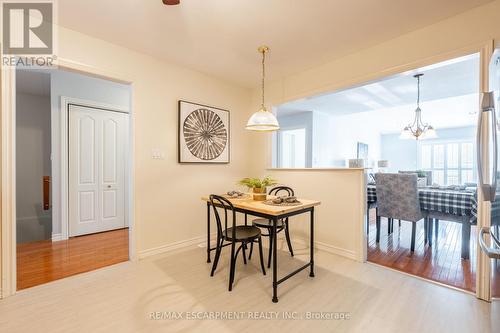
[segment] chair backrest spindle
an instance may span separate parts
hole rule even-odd
[[[269,191],[269,195],[274,195],[279,196],[277,195],[281,192],[286,192],[288,196],[295,196],[294,191],[291,187],[285,186],[278,186],[273,188]]]
[[[212,208],[213,206],[214,214],[216,219],[218,235],[222,235],[223,230],[228,230],[228,210],[232,211],[232,219],[233,235],[235,232],[236,220],[236,216],[235,212],[234,207],[231,202],[227,199],[221,196],[212,194],[209,197]],[[224,229],[222,229],[222,223],[221,218],[219,213],[219,209],[224,210]]]

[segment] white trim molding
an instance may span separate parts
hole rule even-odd
[[[15,68],[2,66],[0,75],[1,79],[1,125],[1,184],[1,210],[0,233],[1,265],[0,298],[4,298],[16,293],[16,207],[15,166],[16,162],[15,149],[15,107],[16,93]],[[72,61],[68,59],[58,58],[56,63],[60,69],[98,77],[120,83],[130,84],[131,102],[127,111],[130,115],[129,153],[128,176],[129,203],[128,207],[129,245],[129,260],[136,260],[137,254],[137,245],[135,232],[134,207],[134,166],[133,159],[134,155],[133,136],[134,121],[133,112],[133,91],[134,87],[133,78],[126,74],[111,72],[105,69],[92,66]],[[63,235],[54,234],[53,239],[63,239]]]
[[[69,130],[68,126],[69,112],[68,108],[70,104],[118,112],[129,113],[129,109],[121,106],[114,105],[76,98],[60,96],[60,108],[59,112],[60,122],[60,161],[53,161],[53,163],[60,163],[60,174],[55,176],[60,176],[59,187],[60,195],[54,192],[53,195],[54,198],[60,198],[60,203],[54,202],[53,207],[59,211],[60,221],[55,222],[61,224],[61,240],[65,240],[69,238],[69,215],[68,185],[69,181],[68,170],[68,138]],[[130,179],[131,171],[129,167],[129,158],[128,156],[126,168],[127,172],[126,179],[126,197],[127,201],[126,210],[126,225],[130,227],[130,219],[128,206],[132,203],[128,194],[130,187]],[[128,143],[127,155],[130,156],[130,142]],[[129,125],[131,121],[129,118]]]
[[[139,259],[143,259],[154,255],[166,253],[181,249],[198,246],[206,246],[206,240],[208,236],[204,235],[193,238],[180,241],[163,245],[156,247],[144,250],[138,252]],[[210,238],[216,240],[216,234],[214,233]]]
[[[51,241],[54,242],[64,240],[61,233],[53,233],[51,237]]]
[[[358,256],[355,251],[346,249],[329,244],[322,242],[314,241],[314,249],[319,250],[332,254],[337,255],[353,260],[358,261]],[[292,240],[292,243],[296,243],[309,249],[309,239],[301,238],[296,238]]]
[[[2,293],[0,297],[4,298],[15,293],[16,289],[16,194],[15,180],[16,178],[15,157],[15,122],[16,94],[15,68],[2,66],[1,71],[2,92],[1,95],[2,101],[1,108],[1,157],[2,161],[1,170],[1,236],[1,287]]]

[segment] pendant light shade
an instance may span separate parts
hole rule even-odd
[[[256,112],[250,117],[246,126],[246,130],[261,131],[275,131],[280,129],[279,124],[274,114],[265,110],[260,110]]]
[[[262,79],[261,83],[262,95],[262,101],[260,110],[254,113],[249,119],[246,126],[246,130],[259,131],[275,131],[280,129],[279,124],[277,119],[274,114],[268,111],[265,106],[265,58],[266,54],[270,49],[266,46],[262,46],[258,48],[258,52],[262,54]]]

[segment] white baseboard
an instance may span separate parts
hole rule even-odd
[[[139,259],[143,259],[147,257],[172,251],[184,248],[192,247],[197,246],[202,247],[206,247],[206,236],[200,236],[194,238],[180,241],[145,250],[139,251],[138,256]],[[315,248],[323,251],[344,257],[349,259],[356,260],[356,254],[354,251],[348,250],[341,248],[328,244],[321,242],[315,241]],[[299,238],[293,239],[293,243],[298,243],[304,246],[309,246],[309,240]],[[212,246],[215,246],[216,235],[214,233],[211,237],[212,242]]]
[[[53,241],[51,242],[59,241],[63,240],[62,234],[60,233],[53,233],[52,236],[51,240]]]
[[[200,236],[194,238],[180,241],[144,250],[138,252],[138,259],[143,259],[150,256],[165,253],[176,250],[184,248],[192,247],[200,245],[206,246],[206,242],[207,236]],[[215,238],[215,234],[211,238],[213,241]]]
[[[314,243],[314,247],[319,250],[320,250],[333,254],[348,258],[349,259],[356,260],[357,257],[355,252],[353,251],[338,247],[326,243],[315,241]],[[307,239],[298,238],[293,240],[293,242],[296,242],[304,246],[308,246],[309,244],[309,240]]]

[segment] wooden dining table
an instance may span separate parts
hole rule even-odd
[[[272,285],[273,291],[272,302],[278,303],[278,285],[284,282],[304,269],[309,268],[309,276],[314,278],[314,216],[315,206],[321,205],[321,201],[302,199],[298,199],[300,204],[292,206],[278,206],[267,204],[262,201],[254,201],[250,194],[242,198],[227,198],[233,205],[235,212],[242,213],[245,217],[244,222],[246,226],[248,222],[248,215],[267,219],[271,221],[273,225],[272,242],[272,256],[273,260],[272,271]],[[310,216],[310,253],[309,262],[283,277],[278,280],[277,239],[277,225],[279,220],[298,215],[308,213]],[[217,248],[211,248],[210,241],[211,217],[211,204],[208,196],[203,196],[202,200],[206,202],[207,206],[207,263],[211,263],[211,252]]]
[[[426,187],[418,188],[419,200],[422,211],[429,215],[439,213],[442,217],[440,218],[446,220],[447,217],[450,217],[449,221],[460,221],[462,230],[461,235],[461,257],[464,259],[469,259],[470,253],[470,245],[471,225],[476,225],[477,215],[477,194],[475,188],[463,189],[456,190],[445,188]],[[377,198],[376,185],[367,185],[367,204],[369,205],[377,202]],[[431,222],[428,235],[431,244],[432,236],[432,224]]]

